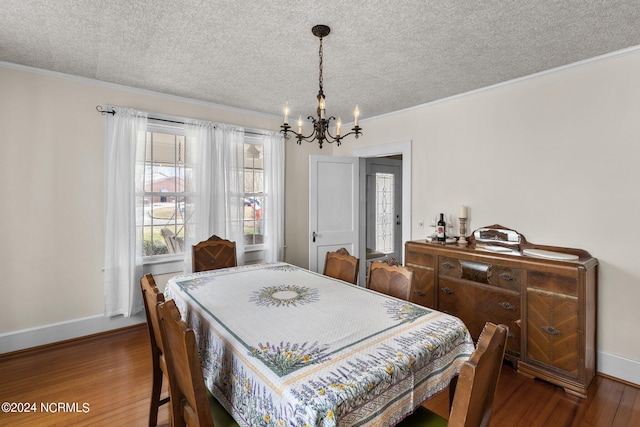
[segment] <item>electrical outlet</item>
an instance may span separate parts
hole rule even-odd
[[[419,220],[418,223],[418,227],[419,229],[423,229],[424,227],[424,220]]]

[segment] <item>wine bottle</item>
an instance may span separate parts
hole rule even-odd
[[[437,221],[436,233],[437,241],[445,242],[446,240],[446,235],[445,231],[446,227],[446,224],[444,220],[444,214],[440,212],[440,218],[438,222]]]

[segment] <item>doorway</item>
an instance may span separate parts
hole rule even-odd
[[[400,205],[399,222],[396,234],[399,243],[393,243],[399,251],[396,256],[399,262],[403,262],[404,254],[404,242],[409,241],[411,236],[411,140],[369,147],[357,148],[352,151],[353,156],[359,158],[360,164],[360,187],[359,196],[360,200],[359,227],[359,248],[358,257],[362,260],[372,259],[377,254],[367,253],[367,233],[368,227],[367,212],[367,159],[394,159],[400,162],[400,197],[398,201]],[[359,286],[366,286],[366,274],[368,267],[368,262],[360,262]],[[394,214],[394,224],[398,221]]]

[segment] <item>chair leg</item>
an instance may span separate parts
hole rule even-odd
[[[460,375],[456,375],[450,380],[449,389],[449,412],[451,412],[452,407],[456,388],[459,376]]]
[[[159,406],[169,400],[164,398],[162,402],[160,398],[162,387],[163,373],[159,366],[154,364],[153,375],[152,392],[150,404],[149,421],[149,427],[157,427],[158,414]]]

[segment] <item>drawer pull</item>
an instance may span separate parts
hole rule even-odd
[[[454,291],[451,289],[447,287],[445,287],[440,290],[445,294],[450,295],[454,294]]]
[[[454,269],[455,267],[454,265],[448,262],[444,262],[441,264],[442,268],[449,269]]]
[[[498,304],[501,308],[506,309],[504,310],[516,311],[516,307],[507,302],[502,302]]]
[[[561,331],[558,330],[551,326],[542,326],[541,329],[551,335],[556,335],[560,336],[562,335]]]
[[[509,273],[502,273],[498,276],[503,280],[507,281],[511,281],[515,280],[515,276]]]
[[[414,293],[415,295],[420,296],[425,296],[425,293],[423,291],[419,290],[415,290]]]

